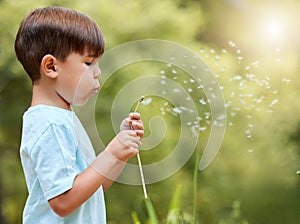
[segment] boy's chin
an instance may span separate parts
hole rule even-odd
[[[81,100],[78,99],[74,101],[72,105],[75,106],[83,106],[88,102],[89,98],[85,98],[87,99],[79,99]]]

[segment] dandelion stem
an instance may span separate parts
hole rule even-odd
[[[143,172],[142,165],[139,153],[137,155],[138,162],[141,178],[142,184],[144,195],[144,196],[147,200],[148,197],[145,183],[144,178]],[[134,113],[137,112],[138,108],[140,104],[144,99],[146,97],[142,96],[140,100],[138,102],[136,107],[134,111]],[[133,129],[132,125],[131,124],[131,129]]]
[[[141,161],[139,153],[137,155],[139,168],[140,170],[141,179],[143,188],[144,196],[147,200],[148,197],[145,183],[144,178],[142,167]]]

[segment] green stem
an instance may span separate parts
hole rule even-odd
[[[201,154],[201,150],[198,150],[197,154],[196,155],[194,170],[193,181],[193,192],[194,196],[193,205],[193,215],[194,219],[193,220],[193,224],[197,224],[197,216],[198,200],[197,202],[198,196],[198,178],[199,166]]]

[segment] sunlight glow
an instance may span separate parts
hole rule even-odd
[[[270,34],[270,35],[275,36],[282,36],[283,34],[283,25],[279,22],[281,21],[270,21],[268,25],[268,30]]]
[[[282,44],[287,42],[290,37],[292,31],[291,28],[291,21],[292,21],[289,15],[281,11],[279,13],[275,11],[273,12],[268,14],[261,17],[260,27],[261,31],[262,37],[266,43],[268,42],[271,44]]]

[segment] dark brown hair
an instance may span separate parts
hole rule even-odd
[[[99,26],[89,17],[79,12],[73,10],[60,7],[47,7],[33,10],[22,22],[18,31],[15,42],[15,51],[18,59],[21,63],[33,82],[39,80],[40,76],[40,64],[42,59],[46,54],[50,54],[60,60],[64,61],[70,53],[74,52],[83,54],[86,49],[89,54],[95,57],[102,55],[104,51],[104,40]]]

